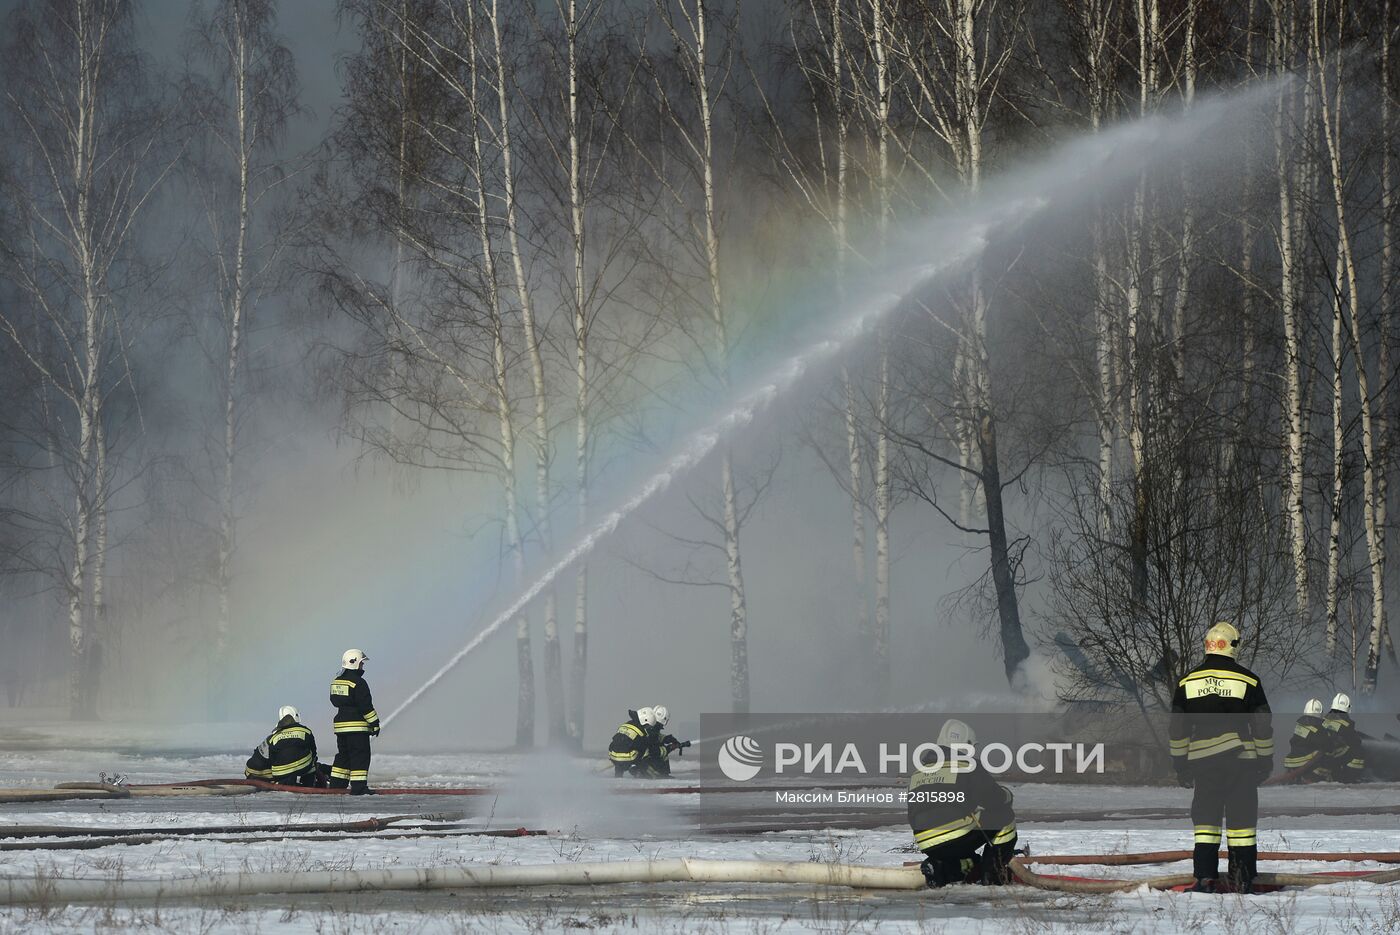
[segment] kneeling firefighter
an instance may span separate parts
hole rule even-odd
[[[650,723],[646,728],[646,745],[638,761],[637,774],[649,778],[665,778],[671,775],[670,755],[675,751],[683,756],[683,751],[691,745],[691,741],[680,741],[674,735],[664,732],[669,722],[669,709],[663,705],[657,705],[645,710],[650,710]]]
[[[950,719],[943,724],[936,743],[944,756],[932,769],[922,768],[911,777],[907,802],[908,816],[916,845],[926,856],[920,868],[930,888],[979,879],[981,883],[998,885],[1010,882],[1009,863],[1014,853],[1017,840],[1012,793],[978,765],[972,752],[976,739],[972,728],[960,720]]]
[[[255,750],[245,765],[245,776],[285,785],[314,786],[319,785],[316,743],[313,732],[301,723],[299,713],[294,706],[283,706],[278,713],[279,720],[274,730]]]
[[[1321,700],[1313,698],[1306,703],[1304,713],[1296,722],[1283,763],[1285,769],[1296,775],[1295,781],[1308,781],[1313,778],[1310,774],[1320,762],[1321,755],[1324,751],[1325,737],[1323,730],[1323,710]]]
[[[1190,812],[1194,828],[1194,890],[1214,893],[1218,878],[1218,851],[1224,826],[1229,849],[1229,877],[1240,893],[1252,892],[1257,862],[1258,785],[1271,775],[1274,750],[1272,720],[1269,705],[1259,678],[1235,660],[1240,638],[1237,628],[1225,621],[1213,625],[1206,634],[1204,661],[1181,678],[1173,696],[1170,735],[1171,756],[1180,783],[1195,788]]]
[[[337,753],[331,769],[330,788],[342,788],[349,786],[351,794],[369,794],[368,773],[371,757],[370,738],[379,734],[379,720],[364,673],[365,654],[357,649],[349,649],[342,655],[342,669],[330,684],[330,700],[335,708],[334,729],[337,741]]]
[[[1338,693],[1333,698],[1331,708],[1322,719],[1322,734],[1324,739],[1320,741],[1323,751],[1320,764],[1315,771],[1316,778],[1350,783],[1364,781],[1366,766],[1362,738],[1350,713],[1351,701],[1346,693]]]
[[[637,775],[640,766],[650,749],[651,743],[650,730],[653,719],[653,711],[649,706],[628,711],[629,718],[617,730],[611,739],[608,750],[609,761],[614,768],[614,776]]]

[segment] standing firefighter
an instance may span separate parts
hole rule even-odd
[[[1211,627],[1206,636],[1204,661],[1181,679],[1173,697],[1170,737],[1172,760],[1181,784],[1194,787],[1191,815],[1194,826],[1194,861],[1195,891],[1214,892],[1218,878],[1218,851],[1224,825],[1229,848],[1229,877],[1240,893],[1251,893],[1257,870],[1256,830],[1258,811],[1258,785],[1272,773],[1273,739],[1270,709],[1259,678],[1235,660],[1240,635],[1232,624],[1221,622]]]
[[[318,765],[315,738],[310,729],[301,724],[299,712],[292,706],[284,706],[278,712],[279,720],[274,730],[255,750],[245,766],[245,776],[285,785],[313,786],[317,784]]]
[[[650,730],[652,723],[652,710],[649,706],[635,710],[629,710],[629,719],[620,726],[611,739],[608,753],[610,762],[613,766],[615,778],[625,775],[637,775],[639,767],[649,751],[651,743]]]
[[[925,756],[919,770],[911,777],[907,799],[908,816],[916,845],[926,856],[920,867],[930,889],[971,880],[980,868],[980,883],[1002,884],[1010,881],[1009,865],[1017,839],[1011,792],[993,779],[974,759],[975,732],[961,720],[951,719],[943,724],[937,742],[942,758]]]
[[[367,656],[359,649],[349,649],[342,656],[342,670],[330,684],[330,701],[335,706],[334,726],[337,742],[337,753],[331,771],[330,788],[344,788],[348,785],[352,794],[366,794],[371,791],[368,786],[368,772],[371,758],[370,737],[379,735],[379,720],[363,670]]]
[[[1283,765],[1285,769],[1294,775],[1294,781],[1309,779],[1309,775],[1319,763],[1325,744],[1323,728],[1322,703],[1319,699],[1311,699],[1306,703],[1304,713],[1295,724]]]

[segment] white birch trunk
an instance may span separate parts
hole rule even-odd
[[[492,388],[498,423],[506,537],[515,586],[524,587],[524,550],[518,515],[517,468],[515,457],[516,439],[507,368],[506,339],[500,299],[502,288],[498,271],[487,201],[487,190],[481,142],[483,124],[478,86],[478,60],[474,14],[468,6],[471,127],[476,193],[477,225],[481,244],[492,346],[493,381]],[[528,616],[522,612],[516,617],[518,692],[516,746],[522,748],[533,747],[535,736],[535,694],[532,647]]]
[[[1293,139],[1289,129],[1294,92],[1286,85],[1280,88],[1275,125],[1275,142],[1279,197],[1280,300],[1284,334],[1285,429],[1284,442],[1286,468],[1285,507],[1294,573],[1294,600],[1299,623],[1306,626],[1310,617],[1309,583],[1304,494],[1306,448],[1302,388],[1302,338],[1297,296],[1296,217],[1294,204],[1295,172],[1292,156]],[[1283,11],[1275,11],[1273,54],[1275,68],[1281,73],[1289,71],[1290,30]]]
[[[890,381],[888,335],[882,324],[878,332],[878,382],[875,414],[877,427],[874,474],[875,544],[875,613],[872,646],[876,704],[887,700],[889,689],[890,570],[891,479],[888,429],[889,419]],[[881,243],[885,243],[892,215],[892,198],[889,153],[891,82],[889,70],[884,0],[872,0],[873,48],[876,68],[879,225]]]
[[[69,636],[71,656],[70,711],[74,719],[92,716],[86,702],[91,693],[86,663],[91,638],[87,602],[90,540],[95,510],[94,453],[101,411],[102,282],[93,205],[98,109],[97,99],[103,37],[93,32],[97,25],[81,9],[77,19],[76,42],[79,56],[73,112],[73,173],[75,214],[72,235],[80,281],[83,320],[82,389],[77,415],[79,427],[73,563],[69,573]]]
[[[848,483],[851,501],[853,578],[857,609],[857,635],[865,645],[874,646],[867,589],[866,544],[863,466],[859,429],[859,415],[856,389],[848,366],[843,362],[840,374],[843,395],[847,458]],[[831,0],[832,41],[832,89],[837,131],[835,230],[842,304],[845,300],[845,275],[849,259],[848,228],[849,134],[845,79],[845,50],[841,0]]]
[[[217,565],[218,613],[213,654],[215,671],[221,671],[226,662],[231,628],[231,565],[235,547],[236,519],[234,508],[238,382],[241,361],[246,291],[246,272],[251,204],[250,181],[252,153],[249,134],[248,51],[243,28],[236,28],[231,40],[233,89],[235,98],[233,111],[237,134],[238,199],[232,277],[228,293],[224,297],[226,338],[223,383],[223,454],[219,498],[220,520]],[[211,678],[211,690],[218,691]]]
[[[1343,324],[1344,312],[1340,293],[1334,289],[1331,355],[1332,373],[1332,485],[1329,516],[1328,557],[1325,604],[1325,649],[1329,659],[1334,655],[1338,632],[1338,609],[1340,580],[1341,531],[1344,485],[1343,470],[1344,450],[1343,377],[1344,348],[1343,341]],[[1340,241],[1334,266],[1334,282],[1340,283],[1343,273]]]
[[[1096,410],[1098,445],[1097,503],[1099,534],[1106,543],[1112,535],[1112,511],[1116,425],[1115,342],[1114,318],[1110,303],[1110,288],[1102,206],[1096,206],[1093,235],[1093,263],[1095,350],[1098,395]],[[1095,2],[1079,6],[1080,22],[1085,44],[1085,78],[1090,105],[1089,114],[1091,132],[1098,133],[1101,128],[1108,98],[1104,59],[1106,24],[1103,9]]]
[[[1375,692],[1381,653],[1386,634],[1384,560],[1377,522],[1377,458],[1368,365],[1361,337],[1360,287],[1346,212],[1345,179],[1340,137],[1341,133],[1343,97],[1340,58],[1336,58],[1335,87],[1329,91],[1327,75],[1330,67],[1323,57],[1322,17],[1319,0],[1312,0],[1313,43],[1318,84],[1318,96],[1330,169],[1331,187],[1338,231],[1338,272],[1344,276],[1350,335],[1361,415],[1363,500],[1363,517],[1372,591],[1371,625],[1366,665],[1363,673],[1362,690],[1369,694]],[[1338,275],[1339,292],[1342,278]]]
[[[1381,243],[1379,283],[1380,302],[1379,373],[1385,382],[1380,392],[1376,415],[1376,436],[1380,440],[1381,463],[1376,466],[1376,529],[1383,572],[1388,557],[1386,549],[1388,522],[1388,480],[1396,448],[1391,427],[1394,391],[1390,383],[1392,372],[1392,319],[1395,314],[1394,276],[1395,272],[1395,235],[1396,213],[1394,199],[1393,159],[1395,142],[1392,118],[1391,80],[1391,41],[1387,39],[1382,45],[1380,60],[1381,107],[1380,111],[1381,167]],[[1380,36],[1392,36],[1391,0],[1383,0]],[[1388,624],[1384,630],[1386,649],[1393,662],[1397,658]]]
[[[710,288],[716,358],[725,392],[729,391],[729,350],[726,315],[720,269],[720,249],[714,167],[712,103],[708,70],[708,28],[706,2],[700,0],[695,7],[695,75],[702,139],[702,172],[705,224],[705,254]],[[747,606],[741,558],[739,521],[731,451],[727,445],[721,456],[724,540],[731,609],[731,702],[734,713],[748,713],[750,705],[750,681],[747,639]]]
[[[1182,198],[1181,203],[1182,221],[1177,270],[1177,282],[1172,315],[1174,375],[1178,385],[1178,392],[1184,395],[1187,356],[1186,347],[1186,313],[1189,302],[1189,292],[1194,246],[1194,213],[1191,195],[1191,171],[1184,167],[1181,174]],[[1183,43],[1183,105],[1187,110],[1193,105],[1197,81],[1196,26],[1200,0],[1189,0],[1186,11],[1185,33]]]
[[[509,95],[502,41],[498,0],[491,0],[491,22],[499,121],[499,133],[502,162],[506,228],[517,295],[520,306],[534,398],[533,440],[535,463],[537,525],[545,555],[552,553],[550,462],[548,420],[548,402],[540,337],[520,246],[509,110]],[[565,692],[561,650],[558,629],[556,589],[551,584],[544,592],[544,674],[548,738],[551,743],[562,743],[566,735]]]
[[[577,0],[567,0],[568,132],[570,218],[573,252],[573,299],[574,357],[576,384],[575,445],[575,475],[578,529],[587,529],[588,514],[590,429],[589,420],[589,367],[588,346],[589,316],[585,278],[585,222],[580,160],[579,81],[577,46],[579,27]],[[569,729],[570,737],[575,746],[581,745],[585,721],[585,687],[587,671],[588,611],[588,565],[585,559],[577,565],[575,583],[575,617],[570,685],[572,690]]]

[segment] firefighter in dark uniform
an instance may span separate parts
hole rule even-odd
[[[366,794],[371,791],[368,786],[368,772],[371,758],[370,737],[379,735],[379,718],[374,706],[370,690],[363,673],[366,655],[358,649],[350,649],[343,654],[341,671],[330,684],[330,699],[336,710],[333,726],[337,741],[337,754],[331,767],[330,788],[349,788],[352,794]]]
[[[663,705],[657,705],[645,710],[650,710],[650,725],[646,727],[647,737],[646,745],[639,758],[636,774],[648,778],[669,778],[671,774],[670,755],[689,746],[689,742],[683,743],[671,734],[664,732],[669,722],[669,709]]]
[[[1318,699],[1311,699],[1306,703],[1304,714],[1297,720],[1290,739],[1289,748],[1283,762],[1284,768],[1290,772],[1299,771],[1293,781],[1310,781],[1324,749],[1323,715],[1322,702]]]
[[[1194,826],[1194,873],[1197,891],[1214,892],[1218,877],[1218,851],[1224,826],[1229,849],[1229,877],[1239,892],[1251,893],[1257,867],[1258,786],[1272,773],[1273,735],[1270,709],[1259,678],[1235,660],[1240,634],[1232,624],[1221,622],[1211,627],[1206,636],[1204,662],[1181,678],[1173,698],[1170,737],[1172,759],[1180,782],[1194,788],[1191,815]]]
[[[294,706],[283,706],[279,711],[279,721],[274,730],[253,753],[245,767],[245,776],[286,785],[315,786],[318,782],[318,768],[316,744],[313,732],[301,723],[299,713]]]
[[[1319,767],[1315,770],[1316,778],[1347,783],[1363,781],[1366,767],[1362,739],[1350,714],[1350,697],[1344,693],[1338,693],[1333,698],[1331,708],[1322,719],[1322,739],[1320,743],[1324,750]]]
[[[609,760],[614,768],[614,776],[637,775],[652,745],[651,729],[653,712],[649,706],[635,710],[629,710],[629,719],[620,726],[611,739],[608,751]]]
[[[908,816],[916,845],[926,856],[920,868],[930,888],[969,881],[980,869],[980,883],[1002,884],[1010,881],[1009,865],[1017,840],[1012,794],[979,766],[973,753],[974,731],[961,720],[950,719],[941,728],[937,742],[944,755],[941,764],[931,755],[923,757],[925,766],[911,776],[907,802]]]

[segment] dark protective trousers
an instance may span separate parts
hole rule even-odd
[[[1194,769],[1194,793],[1191,810],[1194,833],[1194,876],[1198,879],[1216,879],[1218,875],[1218,851],[1224,830],[1229,850],[1229,874],[1234,883],[1251,882],[1257,874],[1257,849],[1258,791],[1254,772],[1247,763],[1232,757],[1217,764],[1203,763]]]
[[[365,792],[368,788],[368,772],[371,758],[370,735],[366,732],[336,733],[337,745],[337,752],[331,769],[330,788],[344,788],[348,785],[352,793]]]
[[[921,868],[930,887],[939,887],[951,883],[967,882],[970,875],[980,868],[980,882],[990,884],[1002,884],[1010,881],[1007,866],[1014,855],[1017,838],[1014,823],[998,831],[975,829],[960,837],[924,850],[926,859]]]

